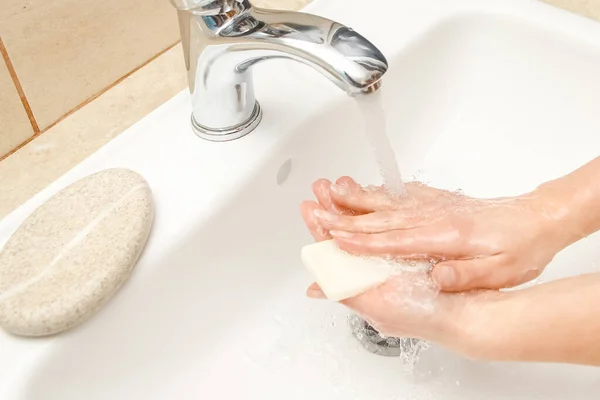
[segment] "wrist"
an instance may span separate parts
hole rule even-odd
[[[565,247],[595,232],[600,229],[600,208],[597,204],[600,200],[600,182],[597,178],[600,167],[600,157],[567,175],[551,181],[545,182],[532,192],[533,196],[537,197],[541,207],[548,220],[552,221],[555,231],[560,232],[562,241]]]
[[[564,177],[556,180],[543,183],[530,193],[524,196],[539,217],[535,221],[537,232],[547,247],[552,248],[555,254],[591,233],[582,225],[581,216],[582,211],[589,201],[585,188],[575,188]]]
[[[468,358],[476,360],[500,360],[510,356],[506,351],[506,342],[510,337],[503,332],[507,322],[503,320],[503,308],[505,297],[509,294],[491,290],[485,291],[461,294],[464,304],[460,313],[456,314],[452,323],[454,335],[453,340],[448,347],[452,348]]]
[[[495,291],[483,291],[479,292],[448,293],[442,292],[439,299],[443,305],[443,309],[436,313],[437,317],[434,329],[429,330],[433,337],[422,338],[459,353],[469,358],[478,359],[487,358],[483,355],[491,345],[485,345],[486,349],[481,348],[484,342],[490,342],[489,338],[485,338],[485,314],[488,302],[492,302],[499,293]]]

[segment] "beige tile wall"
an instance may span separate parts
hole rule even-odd
[[[3,57],[0,57],[0,155],[7,153],[21,143],[29,139],[34,133],[33,129],[29,121],[13,79],[8,67],[4,61]],[[0,43],[0,50],[2,50],[2,43]]]
[[[595,19],[600,21],[600,0],[541,0],[547,3],[572,12],[580,14],[587,17]]]
[[[40,131],[44,131],[70,112],[100,93],[115,82],[179,40],[179,34],[175,10],[168,0],[3,0],[0,9],[0,35],[18,78]],[[20,125],[19,131],[27,131],[18,136],[2,123],[0,130],[0,157],[31,135],[33,128]],[[5,96],[3,91],[0,105],[10,100],[10,96]]]

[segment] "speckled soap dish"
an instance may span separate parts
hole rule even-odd
[[[30,215],[12,235],[0,253],[0,326],[10,333],[23,336],[44,336],[58,333],[80,324],[97,312],[117,291],[129,276],[145,245],[153,222],[154,210],[150,189],[146,181],[137,173],[124,169],[109,169],[91,175],[68,186],[48,200]]]

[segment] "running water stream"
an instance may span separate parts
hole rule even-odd
[[[396,157],[390,142],[387,130],[385,112],[382,105],[381,88],[376,91],[367,95],[362,95],[355,98],[357,104],[363,117],[365,125],[365,132],[368,139],[374,152],[383,181],[385,187],[389,194],[393,196],[402,196],[405,192],[405,188],[401,176]]]
[[[388,136],[385,112],[382,105],[382,96],[381,89],[372,93],[355,97],[356,102],[362,114],[365,125],[365,131],[375,155],[385,188],[391,196],[401,196],[405,194],[405,189],[394,151]],[[418,339],[410,338],[395,338],[385,337],[380,334],[362,318],[352,315],[349,319],[353,334],[363,345],[366,349],[374,353],[386,356],[395,356],[400,357],[403,363],[411,369],[417,361],[420,350],[426,347],[426,343]]]

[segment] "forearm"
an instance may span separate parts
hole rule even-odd
[[[498,294],[488,301],[479,303],[465,314],[464,352],[471,357],[500,361],[555,362],[594,365],[600,366],[600,274],[591,274],[551,282],[517,291]]]
[[[541,207],[555,223],[552,227],[562,234],[561,239],[565,247],[595,232],[600,230],[600,156],[571,173],[555,180],[544,183],[533,193],[541,199]]]

